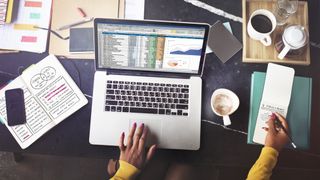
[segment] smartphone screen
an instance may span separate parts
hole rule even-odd
[[[9,126],[13,126],[22,124],[26,123],[26,117],[24,99],[24,94],[22,89],[18,88],[19,89],[14,89],[6,90],[5,93],[6,104],[7,118],[8,124]]]

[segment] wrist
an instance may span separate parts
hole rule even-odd
[[[263,147],[271,148],[279,153],[281,153],[279,152],[283,149],[279,147],[278,147],[275,145],[269,145],[267,144]]]
[[[140,170],[133,165],[123,160],[119,160],[120,167],[119,168],[115,175],[116,176],[122,177],[124,179],[134,179],[140,172]]]

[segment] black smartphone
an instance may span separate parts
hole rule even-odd
[[[22,89],[18,88],[17,89],[13,89],[7,90],[5,92],[6,105],[7,117],[8,124],[9,126],[13,126],[23,124],[27,123],[26,122],[26,117],[24,99],[24,94]]]

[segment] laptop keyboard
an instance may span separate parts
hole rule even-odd
[[[152,83],[142,82],[115,81],[107,81],[106,92],[105,111],[117,112],[132,113],[146,113],[167,115],[188,116],[189,100],[189,85],[179,84]]]

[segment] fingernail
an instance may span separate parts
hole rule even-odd
[[[276,117],[275,113],[272,113],[271,118],[273,119],[277,118]]]
[[[137,124],[135,121],[133,125],[136,126]]]
[[[141,125],[143,128],[144,124],[144,123],[142,123]]]
[[[121,135],[123,137],[125,134],[123,131]]]

